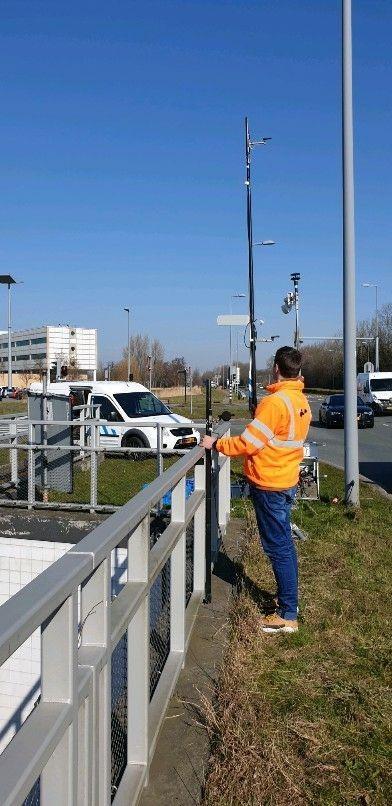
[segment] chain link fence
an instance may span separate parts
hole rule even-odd
[[[40,806],[40,779],[39,777],[30,791],[27,797],[23,802],[22,806]]]
[[[185,560],[186,564],[185,573],[185,601],[187,606],[193,593],[194,585],[194,519],[192,519],[186,530],[186,556]]]
[[[119,641],[112,653],[111,666],[111,791],[113,800],[127,764],[127,744],[128,722],[128,712],[127,708],[128,688],[127,684],[128,668],[127,656],[128,648],[127,634],[125,633]]]

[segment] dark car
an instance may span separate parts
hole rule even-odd
[[[327,428],[344,426],[344,395],[337,394],[326,397],[319,410],[319,420],[320,424],[325,424]],[[364,403],[364,402],[359,396],[357,399],[357,419],[359,428],[374,428],[374,413],[371,407]]]

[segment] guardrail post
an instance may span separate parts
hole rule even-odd
[[[32,509],[35,502],[35,455],[33,445],[35,434],[35,427],[34,423],[29,422],[28,427],[28,440],[29,444],[28,451],[28,489],[27,493],[28,505],[28,509]]]
[[[97,806],[107,806],[111,799],[111,671],[110,628],[111,577],[110,556],[98,566],[98,567],[83,584],[81,588],[81,616],[80,639],[82,648],[94,647],[98,650],[96,660],[92,660],[94,672],[93,685],[93,704],[92,735],[89,739],[89,745],[92,752],[92,803]]]
[[[149,757],[149,723],[150,661],[150,639],[149,596],[146,595],[132,619],[128,628],[128,683],[127,687],[128,697],[128,763],[145,765],[148,769]],[[131,534],[128,540],[128,581],[148,583],[149,542],[150,544],[149,516],[146,516]],[[148,781],[148,775],[146,775],[145,786]]]
[[[184,530],[171,555],[171,567],[170,616],[171,622],[170,645],[171,651],[180,652],[185,652],[185,564],[186,552],[185,529],[185,482],[186,480],[185,475],[176,485],[172,491],[171,520],[174,522],[184,522]]]
[[[99,426],[92,424],[90,428],[90,439],[91,443],[90,445],[91,449],[90,454],[90,512],[94,512],[97,505],[97,483],[98,479],[97,464],[97,429]]]
[[[16,487],[18,486],[18,455],[17,446],[18,442],[17,431],[17,424],[16,419],[9,422],[9,427],[10,443],[14,446],[10,450],[11,483]]]
[[[204,593],[205,585],[205,511],[206,507],[205,498],[195,512],[194,521],[194,571],[193,587],[195,592],[199,591]],[[205,465],[204,458],[200,463],[196,465],[194,469],[195,485],[195,491],[205,491]]]
[[[72,707],[72,720],[41,774],[41,806],[73,806],[77,801],[78,771],[78,707],[77,684],[77,596],[74,592],[46,622],[41,628],[41,698],[43,702],[61,702],[70,703]]]
[[[158,423],[156,424],[157,432],[157,476],[161,476],[163,472],[163,467],[162,444],[162,426]]]

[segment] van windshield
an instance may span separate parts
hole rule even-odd
[[[170,409],[164,405],[161,401],[148,391],[144,392],[134,392],[115,394],[114,397],[129,418],[141,417],[148,417],[152,416],[170,414]]]
[[[392,376],[385,378],[372,378],[370,381],[370,387],[371,391],[387,391],[392,392]]]

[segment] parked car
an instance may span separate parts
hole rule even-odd
[[[23,389],[12,387],[10,390],[7,385],[0,388],[0,399],[7,398],[18,400],[22,399],[23,395]]]
[[[325,398],[319,409],[319,422],[328,428],[344,426],[344,395],[336,394]],[[374,428],[374,413],[371,407],[365,404],[361,397],[357,397],[357,419],[359,428]]]
[[[51,382],[47,392],[71,396],[74,406],[89,404],[100,407],[100,420],[105,422],[100,426],[100,445],[107,447],[151,448],[154,452],[157,447],[157,430],[153,423],[162,424],[162,447],[169,450],[174,449],[192,448],[200,443],[200,433],[194,429],[190,420],[175,413],[144,386],[134,382],[97,381]],[[30,387],[31,393],[42,393],[42,383],[34,382]],[[134,453],[133,457],[138,458],[144,455]],[[75,419],[79,418],[79,412],[75,413]]]

